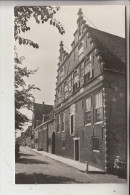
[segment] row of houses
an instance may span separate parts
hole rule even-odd
[[[127,113],[126,104],[127,100],[126,91],[126,44],[125,39],[93,28],[87,25],[84,19],[82,10],[80,9],[78,13],[77,25],[77,29],[74,34],[74,40],[72,43],[72,49],[69,54],[65,51],[63,42],[60,43],[60,53],[57,74],[57,78],[55,100],[54,107],[49,105],[34,103],[33,122],[26,132],[30,137],[30,139],[26,138],[28,144],[32,147],[62,156],[82,162],[88,161],[90,164],[107,172],[112,170],[115,157],[119,156],[126,161],[127,145]],[[28,133],[31,128],[31,134]]]

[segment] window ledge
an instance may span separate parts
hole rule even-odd
[[[102,124],[103,124],[103,121],[99,121],[101,122],[96,122],[95,125]]]
[[[91,126],[91,123],[89,123],[84,126]]]
[[[69,135],[74,136],[76,135],[73,133]]]
[[[93,148],[93,152],[100,153],[100,150],[94,150]]]

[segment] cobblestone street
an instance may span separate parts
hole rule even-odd
[[[20,158],[19,162],[16,163],[15,170],[16,175],[15,179],[15,183],[18,184],[57,184],[86,183],[124,183],[127,181],[124,179],[118,178],[117,176],[113,175],[92,173],[87,174],[83,172],[77,170],[71,167],[47,157],[30,150],[29,149],[24,147],[20,147]]]

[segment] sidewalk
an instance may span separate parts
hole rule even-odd
[[[55,154],[48,153],[43,151],[37,151],[37,149],[34,149],[27,147],[29,149],[36,152],[48,157],[60,162],[72,167],[84,172],[86,171],[86,164],[76,161],[70,159],[55,155]],[[104,173],[104,171],[88,164],[88,168],[87,172],[100,172]]]

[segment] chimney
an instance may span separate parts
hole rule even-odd
[[[43,113],[43,117],[42,121],[44,124],[45,120],[45,115]]]

